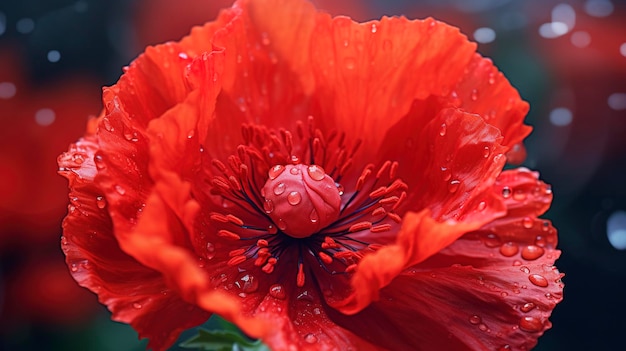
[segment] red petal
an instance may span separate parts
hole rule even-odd
[[[468,112],[481,115],[485,121],[499,129],[504,138],[501,144],[510,148],[519,143],[530,133],[532,128],[522,123],[529,109],[528,103],[522,101],[518,92],[497,69],[490,60],[475,54],[472,60],[466,67],[466,72],[447,97],[448,101]]]
[[[440,95],[455,84],[476,48],[458,29],[432,19],[410,21],[403,17],[399,18],[384,17],[379,21],[358,24],[345,17],[319,19],[311,43],[312,48],[311,59],[317,83],[315,97],[321,107],[322,113],[333,118],[334,127],[341,131],[346,131],[367,141],[361,150],[366,154],[372,154],[378,149],[385,131],[406,115],[415,99],[424,99],[431,95]]]
[[[340,325],[364,336],[371,342],[389,349],[530,349],[536,344],[537,338],[552,325],[548,320],[552,310],[562,298],[562,275],[552,266],[560,253],[556,248],[556,232],[549,222],[536,218],[536,209],[544,205],[544,198],[537,196],[519,205],[506,203],[512,210],[508,216],[483,226],[479,231],[469,233],[427,260],[405,271],[380,292],[380,299],[353,316],[331,314],[331,318]],[[525,185],[541,185],[533,173],[518,170],[510,172],[522,174],[525,180],[517,183]],[[498,181],[510,185],[506,181],[512,177],[503,176]],[[493,191],[500,190],[497,184]],[[388,327],[379,328],[380,323]],[[518,214],[529,214],[522,217]]]
[[[140,336],[150,338],[149,346],[161,350],[173,343],[182,331],[205,321],[210,315],[194,306],[183,302],[177,294],[166,286],[161,274],[140,264],[135,260],[121,251],[114,236],[111,220],[107,212],[107,204],[102,192],[93,182],[97,171],[94,161],[94,154],[98,148],[93,136],[89,136],[70,147],[69,151],[59,157],[60,173],[69,179],[71,203],[69,209],[69,213],[63,223],[64,233],[62,244],[67,263],[73,276],[80,284],[98,294],[100,301],[112,311],[114,320],[131,324],[138,332]],[[77,163],[74,156],[77,152],[85,155],[83,162]]]
[[[398,175],[409,185],[408,209],[418,211],[424,208],[429,208],[437,219],[463,219],[475,212],[481,201],[489,201],[484,194],[491,186],[504,165],[505,160],[502,154],[505,150],[500,144],[502,139],[499,130],[485,123],[479,116],[452,109],[439,109],[439,104],[434,98],[424,101],[416,101],[411,112],[389,130],[382,146],[380,159],[399,160]],[[485,214],[503,210],[502,206],[495,203],[484,203],[489,207]]]

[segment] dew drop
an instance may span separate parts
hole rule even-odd
[[[266,199],[263,205],[264,209],[264,211],[268,214],[272,213],[274,209],[274,204],[272,200],[268,199]]]
[[[481,324],[478,326],[479,330],[480,330],[484,332],[488,331],[488,327],[484,324]]]
[[[276,195],[280,195],[284,193],[286,189],[286,185],[285,184],[281,182],[281,183],[276,184],[273,189],[274,194]]]
[[[460,185],[461,182],[458,180],[452,180],[448,185],[448,189],[450,193],[455,193],[458,189]]]
[[[195,130],[193,129],[192,129],[188,131],[187,135],[187,139],[191,139],[193,138],[195,134]]]
[[[336,182],[335,185],[337,188],[338,192],[340,196],[344,194],[344,189],[343,185],[340,185],[342,184]]]
[[[546,278],[541,275],[537,274],[531,274],[533,275],[529,275],[528,279],[535,285],[541,287],[546,287],[548,286],[548,282]]]
[[[141,303],[136,302],[135,301],[132,305],[133,308],[137,309],[141,309],[143,307]]]
[[[310,214],[309,218],[312,223],[317,223],[319,220],[319,216],[316,210],[314,209],[313,209]]]
[[[531,302],[527,303],[526,303],[519,309],[523,312],[527,313],[534,309],[535,308],[535,304]]]
[[[263,32],[261,35],[261,43],[266,46],[270,45],[271,42],[269,36],[267,32]]]
[[[542,330],[543,328],[543,323],[539,319],[535,317],[525,316],[520,319],[519,326],[521,330],[528,332],[538,332]]]
[[[376,23],[373,23],[371,26],[371,33],[376,33],[377,31],[377,27]]]
[[[523,227],[527,229],[531,229],[533,226],[534,222],[532,218],[528,217],[524,217],[522,221],[522,223]]]
[[[121,185],[115,185],[115,187],[114,187],[116,191],[119,195],[125,195],[126,191]]]
[[[480,211],[482,211],[486,209],[486,202],[482,201],[477,205],[477,210]]]
[[[445,167],[441,167],[441,171],[443,175],[443,181],[447,182],[448,181],[450,180],[452,176],[450,171]]]
[[[535,260],[539,258],[544,254],[545,250],[541,247],[534,245],[529,245],[525,247],[522,250],[521,256],[526,260],[530,261]]]
[[[279,219],[277,225],[278,228],[283,231],[287,229],[287,225],[285,221],[283,219]]]
[[[70,268],[71,272],[77,272],[78,270],[78,266],[76,264],[72,264]]]
[[[275,284],[270,287],[269,292],[270,296],[280,300],[284,300],[286,297],[286,293],[282,285],[278,284]]]
[[[521,271],[527,274],[530,273],[530,269],[529,268],[525,266],[521,266],[520,268],[520,272]]]
[[[443,137],[444,136],[446,135],[447,129],[447,125],[444,123],[442,123],[439,130],[439,135]]]
[[[323,180],[325,175],[325,171],[320,167],[316,165],[310,165],[307,170],[308,173],[310,177],[314,180],[319,181]]]
[[[238,279],[239,280],[235,283],[242,291],[242,292],[247,294],[250,293],[257,291],[259,284],[258,280],[253,276],[249,274],[245,274],[245,275]]]
[[[488,76],[488,83],[491,85],[493,85],[495,82],[496,75],[495,72],[490,72]]]
[[[294,167],[293,166],[290,170],[290,172],[292,175],[296,175],[300,174],[300,170],[298,168]],[[298,161],[298,160],[297,156],[292,156],[292,161],[295,161],[296,164]]]
[[[520,189],[519,189],[513,192],[513,199],[517,201],[521,201],[525,200],[527,196],[526,192]]]
[[[506,257],[511,257],[515,255],[519,252],[519,248],[518,245],[512,242],[503,243],[499,250],[502,255]]]
[[[356,61],[355,59],[351,57],[348,57],[344,59],[344,62],[346,69],[351,70],[353,70],[356,66]]]
[[[306,343],[313,344],[317,342],[318,342],[318,340],[316,336],[312,334],[307,334],[304,339]]]
[[[477,101],[478,97],[478,91],[477,89],[473,89],[471,92],[470,97],[472,101]]]
[[[487,146],[486,145],[483,149],[483,156],[484,158],[488,158],[490,156],[491,152],[489,147]]]
[[[503,198],[507,199],[508,198],[511,196],[511,190],[508,186],[504,186],[502,190],[502,194]]]
[[[277,178],[278,176],[284,172],[285,168],[283,165],[275,165],[269,170],[268,175],[271,180],[273,180]]]
[[[98,208],[102,209],[106,207],[106,201],[103,196],[97,196],[96,199],[96,203]]]
[[[216,252],[215,246],[214,244],[209,242],[209,243],[206,244],[206,249],[207,253],[206,256],[209,260],[215,257],[215,250]]]
[[[104,119],[103,117],[102,123],[105,129],[106,130],[110,132],[114,131],[114,129],[110,122],[110,121],[106,116]]]
[[[497,247],[501,245],[501,241],[499,237],[495,234],[494,233],[490,233],[486,235],[485,238],[484,242],[485,246],[492,248]]]
[[[300,193],[295,191],[293,191],[288,194],[287,199],[288,203],[294,206],[299,204],[300,203],[302,198]]]
[[[474,325],[477,325],[482,322],[481,316],[473,315],[469,317],[469,322]]]

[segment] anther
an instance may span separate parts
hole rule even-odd
[[[242,255],[243,256],[236,256],[231,258],[227,263],[227,265],[231,266],[235,266],[240,264],[246,261],[247,259],[247,257]]]
[[[243,249],[238,249],[230,251],[229,253],[229,257],[231,257],[240,256],[244,254],[246,250],[242,248]]]
[[[239,218],[234,215],[230,214],[226,215],[227,220],[234,224],[239,226],[243,226],[244,222]]]
[[[233,240],[240,240],[240,236],[237,234],[227,230],[219,230],[217,234],[220,237]]]
[[[360,222],[350,226],[351,227],[347,230],[350,232],[356,232],[372,228],[372,223],[370,222]]]
[[[303,265],[302,263],[298,263],[298,271],[296,281],[296,285],[299,287],[303,287],[305,283],[305,275],[303,269]]]
[[[374,226],[370,228],[370,230],[372,233],[376,233],[388,231],[392,228],[391,224],[379,224],[381,225]]]
[[[333,258],[325,253],[323,252],[319,252],[318,255],[322,262],[323,262],[326,264],[331,264],[333,260]]]

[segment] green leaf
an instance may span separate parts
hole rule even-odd
[[[180,347],[185,348],[207,351],[270,351],[260,340],[252,341],[235,331],[229,330],[211,330],[199,329],[197,335],[186,341],[180,344]]]

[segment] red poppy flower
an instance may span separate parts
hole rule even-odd
[[[243,0],[182,40],[148,48],[125,72],[116,85],[103,90],[104,112],[90,124],[86,135],[59,158],[60,172],[69,179],[73,206],[64,223],[63,248],[76,281],[96,292],[118,321],[129,323],[159,351],[172,344],[182,330],[200,324],[214,312],[237,324],[246,334],[263,339],[274,350],[309,349],[529,349],[550,325],[547,318],[562,295],[561,275],[552,265],[558,256],[556,232],[549,222],[537,218],[550,207],[551,189],[526,169],[503,171],[505,153],[531,131],[522,121],[529,107],[491,63],[474,52],[476,47],[455,28],[431,19],[413,21],[392,17],[361,24],[344,17],[331,18],[304,1]]]

